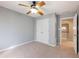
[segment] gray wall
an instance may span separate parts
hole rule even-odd
[[[64,18],[69,17],[73,17],[74,16],[76,12],[74,11],[75,12],[68,11],[67,12],[63,12],[60,16],[60,18],[63,18],[66,17]]]
[[[29,41],[34,40],[34,24],[35,20],[34,22],[33,18],[27,16],[16,12],[14,11],[12,11],[8,9],[1,7],[0,8],[0,49],[8,48],[8,47],[19,44],[24,42],[28,42]]]
[[[50,43],[52,46],[56,46],[57,42],[57,41],[56,32],[57,34],[56,29],[56,24],[57,24],[56,20],[57,22],[56,18],[56,14],[52,14],[50,18],[49,16],[49,31],[50,39]]]

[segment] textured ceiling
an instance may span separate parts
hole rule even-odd
[[[46,5],[41,8],[45,11],[45,15],[53,13],[62,14],[63,12],[72,11],[72,12],[76,11],[77,7],[78,7],[79,3],[78,1],[45,1]],[[26,14],[27,11],[28,13],[29,8],[27,8],[17,5],[20,3],[22,3],[31,4],[31,0],[30,2],[28,1],[0,1],[0,6],[6,7],[7,8],[21,13]],[[31,15],[28,15],[34,17],[39,17],[41,15],[35,14]]]

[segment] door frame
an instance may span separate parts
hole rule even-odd
[[[78,40],[79,32],[78,25],[79,25],[78,22],[79,24],[78,15],[77,13],[77,55],[78,53],[78,49],[79,51],[78,44]]]
[[[59,34],[58,33],[59,37],[59,46],[58,44],[59,48],[61,44],[61,34],[60,36],[61,30],[61,23],[62,19],[66,19],[73,18],[73,15],[72,17],[68,17],[60,18],[59,21],[59,25],[57,26],[59,26],[58,30]],[[78,54],[78,14],[77,17],[77,53],[75,54]]]
[[[60,32],[59,30],[60,35],[59,40],[60,40],[59,45],[61,48],[61,43],[62,39],[60,38],[62,37],[61,30],[61,26],[62,28],[61,24],[62,20],[67,19],[73,19],[73,17],[63,17],[65,18],[60,18],[60,22],[59,25],[60,23],[59,28],[60,26]]]

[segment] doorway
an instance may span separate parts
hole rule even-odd
[[[77,12],[73,17],[61,18],[60,21],[60,27],[59,32],[60,36],[59,34],[60,40],[60,47],[63,48],[68,48],[66,49],[70,48],[68,49],[73,48],[75,53],[78,54],[78,17]],[[69,23],[66,23],[67,22]]]
[[[74,47],[73,43],[74,45],[73,40],[73,31],[74,33],[73,28],[73,18],[64,18],[66,19],[61,19],[61,23],[60,21],[61,28],[60,26],[61,30],[60,36],[61,34],[60,38],[61,36],[60,40],[60,44],[61,48],[74,48]]]

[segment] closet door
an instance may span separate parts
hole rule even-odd
[[[48,44],[49,36],[49,31],[48,33],[49,26],[48,28],[49,23],[48,25],[48,19],[40,19],[42,20],[37,20],[36,23],[36,40],[43,43]]]

